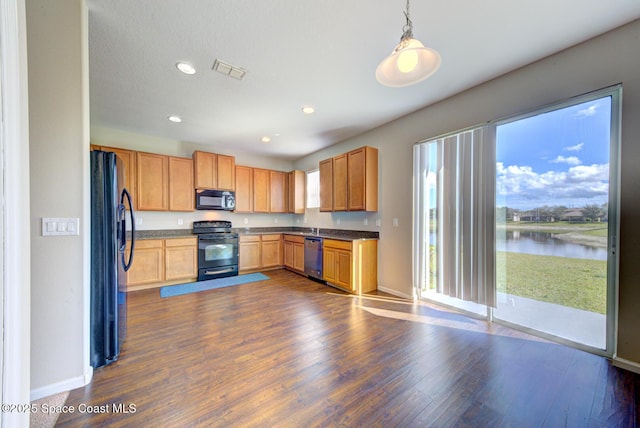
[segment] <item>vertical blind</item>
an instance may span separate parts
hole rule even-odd
[[[495,274],[495,168],[494,127],[485,126],[428,141],[422,142],[414,146],[414,194],[413,279],[416,295],[421,296],[434,292],[468,301],[496,307]]]

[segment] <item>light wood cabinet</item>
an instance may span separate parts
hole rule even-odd
[[[284,258],[283,262],[286,267],[299,272],[304,272],[304,237],[295,235],[283,235],[283,254]]]
[[[197,279],[197,237],[163,239],[153,239],[137,240],[135,244],[134,260],[130,270],[126,274],[127,291],[131,291],[159,287],[165,285],[193,281]],[[127,244],[126,257],[128,258],[130,250],[130,243]]]
[[[261,235],[261,268],[269,268],[282,266],[282,234],[274,234],[270,235]]]
[[[92,150],[100,150],[108,152],[114,152],[121,161],[124,168],[124,176],[125,186],[132,198],[132,202],[134,209],[137,209],[137,202],[136,197],[137,193],[136,174],[136,152],[131,150],[102,146],[92,146]]]
[[[286,172],[235,165],[236,177],[236,203],[235,212],[240,213],[258,212],[261,213],[287,213],[288,183],[288,176]]]
[[[169,179],[169,211],[195,211],[195,199],[194,180],[193,163],[192,159],[173,157],[168,157]]]
[[[168,239],[164,240],[165,248],[165,281],[171,281],[182,279],[196,279],[198,275],[198,258],[197,237],[182,238]]]
[[[378,211],[378,149],[365,146],[320,162],[320,211]]]
[[[265,169],[253,168],[253,212],[262,212],[266,213],[270,211],[270,171]]]
[[[319,164],[319,190],[320,204],[319,211],[333,211],[333,158],[322,160]]]
[[[234,191],[236,186],[235,179],[235,157],[226,155],[222,155],[218,154],[217,157],[218,183],[218,189],[225,190]]]
[[[137,152],[137,208],[141,211],[194,211],[195,195],[193,177],[193,160],[188,158],[173,157],[151,153]]]
[[[348,190],[347,173],[347,154],[343,154],[333,158],[333,211],[347,211],[347,194]]]
[[[287,177],[286,172],[269,170],[269,212],[274,213],[283,213],[287,212],[286,203],[286,195],[287,197],[286,188]]]
[[[282,260],[283,256],[282,245],[282,234],[268,234],[266,235],[241,235],[239,241],[239,271],[243,272],[264,269],[278,268],[283,265]]]
[[[236,201],[235,212],[238,213],[253,212],[253,168],[244,166],[235,166],[236,186],[235,203]]]
[[[287,177],[288,182],[287,185],[287,210],[289,213],[300,214],[305,214],[306,198],[306,175],[304,171],[295,170],[288,172]]]
[[[228,190],[232,191],[235,190],[235,157],[200,151],[194,151],[193,156],[194,166],[195,188],[199,189]]]
[[[133,290],[133,286],[157,283],[164,280],[164,261],[163,240],[157,240],[139,240],[135,242],[134,259],[130,269],[127,273],[127,291]],[[128,244],[126,258],[128,260],[130,249]]]
[[[323,279],[328,283],[351,293],[360,294],[369,292],[377,289],[377,240],[362,240],[346,241],[325,239],[323,243]]]
[[[239,238],[239,271],[241,272],[261,269],[261,240],[259,235],[241,235]]]
[[[199,151],[194,151],[192,157],[194,161],[194,166],[195,188],[200,189],[217,189],[217,154]]]
[[[371,147],[362,147],[347,154],[347,166],[348,200],[347,209],[350,211],[378,211],[378,150]]]
[[[149,153],[137,152],[137,182],[138,186],[137,191],[137,210],[165,211],[169,209],[168,198],[168,185],[169,181],[168,158],[167,156]]]

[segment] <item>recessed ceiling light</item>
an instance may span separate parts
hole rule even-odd
[[[311,106],[303,106],[302,108],[302,112],[306,114],[311,114],[315,112],[315,109]]]
[[[177,64],[176,62],[176,67],[182,72],[189,75],[192,75],[196,73],[196,69],[195,68],[192,64],[185,62],[178,62]]]
[[[175,123],[179,123],[182,122],[182,118],[176,115],[172,115],[167,117],[168,120]]]
[[[267,136],[263,136],[261,139],[261,142],[265,143],[269,143],[271,140],[271,138]]]

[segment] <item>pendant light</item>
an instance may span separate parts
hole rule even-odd
[[[419,82],[429,77],[436,72],[439,67],[441,62],[441,58],[439,53],[433,49],[426,47],[419,41],[413,38],[413,31],[412,22],[410,18],[410,9],[409,0],[407,0],[405,13],[406,23],[403,27],[403,33],[400,42],[395,48],[390,55],[383,60],[378,66],[375,73],[377,81],[385,86],[396,87],[408,86]]]

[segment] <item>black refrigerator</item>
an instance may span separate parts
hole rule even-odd
[[[131,266],[133,260],[135,227],[134,214],[129,193],[124,186],[124,169],[121,162],[114,153],[96,150],[91,152],[90,172],[91,180],[91,275],[90,302],[90,363],[92,367],[97,368],[117,361],[126,333],[127,301],[125,285],[126,280],[125,273]],[[125,254],[127,238],[127,216],[131,227],[131,242],[129,256]]]

